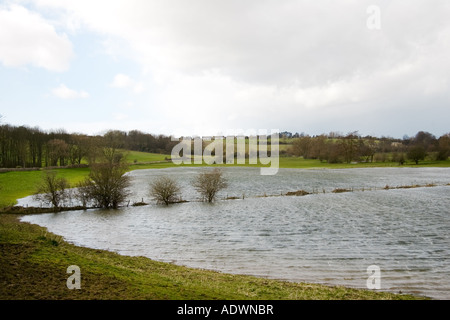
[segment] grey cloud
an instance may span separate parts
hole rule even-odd
[[[165,108],[183,104],[183,110],[206,110],[209,104],[230,105],[231,112],[243,113],[243,109],[268,111],[251,113],[254,117],[240,117],[222,125],[238,125],[276,127],[302,128],[321,131],[317,128],[347,127],[351,130],[388,130],[383,127],[389,123],[390,132],[401,132],[418,126],[421,121],[427,124],[429,130],[445,131],[447,126],[442,120],[450,117],[448,106],[450,55],[450,4],[445,0],[362,0],[302,0],[226,0],[108,1],[106,6],[100,2],[85,1],[67,2],[52,0],[39,0],[39,4],[66,9],[74,15],[79,24],[111,39],[117,38],[129,45],[134,59],[159,80],[158,104]],[[369,30],[366,25],[369,5],[378,5],[381,13],[381,30]],[[209,84],[207,104],[201,106],[205,83]],[[242,92],[249,93],[250,100],[231,99]],[[183,93],[180,98],[174,98],[170,93],[177,90]],[[211,74],[223,80],[214,82]],[[192,85],[192,91],[185,90],[187,84]],[[222,83],[230,86],[224,89]]]

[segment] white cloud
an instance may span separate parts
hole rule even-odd
[[[312,1],[290,0],[229,0],[225,1],[203,0],[128,0],[91,1],[85,0],[30,0],[37,8],[59,13],[61,21],[71,21],[69,29],[78,28],[101,35],[106,53],[118,60],[123,58],[135,61],[151,82],[139,82],[124,73],[116,74],[110,86],[139,92],[152,87],[151,103],[140,102],[156,110],[160,119],[173,127],[184,126],[189,130],[195,128],[217,130],[229,126],[296,128],[301,132],[302,127],[331,129],[330,125],[344,120],[349,130],[358,130],[360,124],[382,127],[387,119],[396,125],[401,122],[406,129],[405,110],[411,105],[429,102],[423,110],[434,108],[448,110],[449,75],[450,63],[450,19],[450,7],[447,0],[422,1],[381,0],[376,3],[381,9],[381,29],[374,31],[367,28],[367,6],[374,4],[372,0],[334,0]],[[409,113],[410,117],[423,118],[423,114]],[[449,111],[440,118],[450,117]]]
[[[19,5],[12,5],[8,7],[4,6],[0,6],[0,60],[6,67],[18,67],[30,65],[47,69],[53,71],[64,71],[68,69],[70,60],[73,56],[72,45],[65,34],[58,34],[53,26],[39,15]]]
[[[144,86],[142,82],[138,82],[134,80],[127,75],[123,74],[117,74],[114,78],[112,83],[111,84],[112,87],[119,88],[126,88],[130,89],[135,93],[140,93],[144,91]]]
[[[70,14],[82,26],[105,36],[105,43],[113,44],[120,40],[121,46],[108,45],[107,50],[112,55],[128,55],[137,61],[158,80],[165,81],[177,74],[198,75],[206,71],[217,70],[239,82],[270,84],[280,86],[291,86],[294,82],[301,86],[324,86],[331,82],[354,78],[356,73],[364,76],[383,69],[387,71],[409,59],[413,63],[424,63],[432,61],[437,65],[443,62],[422,56],[421,48],[432,45],[436,51],[447,48],[445,37],[438,36],[442,28],[449,25],[447,18],[450,10],[445,1],[437,0],[431,6],[421,1],[409,1],[407,5],[400,1],[383,2],[380,6],[382,14],[382,30],[374,32],[367,29],[366,22],[368,16],[366,10],[373,1],[327,0],[314,2],[308,1],[288,0],[281,2],[274,0],[223,1],[199,0],[144,1],[138,0],[123,1],[53,0],[34,0],[38,5],[65,10],[64,19]]]
[[[121,88],[125,88],[131,86],[133,81],[131,79],[129,76],[122,74],[117,74],[114,78],[113,83],[110,85],[113,87]]]
[[[63,99],[71,99],[88,98],[91,96],[86,92],[82,90],[81,91],[77,91],[72,89],[70,89],[63,84],[62,84],[58,87],[53,89],[52,92],[53,96]]]
[[[113,113],[113,115],[112,115],[115,120],[122,121],[128,119],[128,115],[123,113]]]

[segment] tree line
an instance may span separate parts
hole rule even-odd
[[[90,165],[100,162],[105,152],[114,152],[119,149],[166,154],[171,154],[172,149],[179,142],[171,140],[170,136],[149,134],[137,130],[127,131],[111,130],[102,135],[89,135],[77,133],[68,133],[64,130],[44,131],[38,128],[1,124],[0,129],[0,168],[40,168],[44,167],[73,166],[84,164]],[[420,131],[413,137],[406,136],[401,139],[386,137],[361,136],[356,132],[352,132],[345,135],[333,132],[326,134],[312,136],[305,134],[291,133],[286,131],[280,133],[279,144],[289,144],[289,147],[280,151],[280,155],[297,156],[307,159],[317,159],[331,163],[360,161],[371,162],[393,161],[402,164],[408,159],[417,163],[427,156],[434,160],[446,160],[450,155],[450,133],[445,134],[438,138],[429,132]],[[122,154],[116,153],[117,158]]]
[[[313,136],[302,134],[295,138],[289,138],[289,134],[285,135],[281,134],[280,143],[285,143],[290,140],[291,146],[283,151],[287,155],[298,156],[307,159],[317,159],[331,163],[367,162],[377,161],[378,162],[391,161],[403,164],[407,159],[413,161],[417,164],[428,156],[435,161],[447,160],[450,155],[450,133],[445,134],[438,138],[428,132],[420,131],[413,137],[403,137],[403,139],[397,139],[386,137],[379,138],[371,136],[362,137],[356,132],[352,132],[345,135],[334,134]]]
[[[83,163],[93,164],[97,162],[104,148],[122,149],[146,152],[169,154],[176,142],[172,142],[170,136],[160,135],[155,135],[134,130],[128,132],[115,130],[111,130],[102,135],[96,135],[92,136],[78,133],[68,133],[63,130],[59,130],[47,132],[37,128],[33,128],[25,126],[16,126],[4,124],[0,126],[0,168],[34,168],[74,165],[79,165]]]

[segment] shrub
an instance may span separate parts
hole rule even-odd
[[[216,168],[211,171],[200,173],[196,178],[193,183],[194,188],[201,194],[203,200],[209,202],[214,201],[218,192],[223,189],[227,187],[228,185],[226,181],[223,176],[223,172],[220,169]]]
[[[113,163],[92,164],[91,171],[88,177],[78,185],[79,189],[77,193],[77,197],[83,204],[85,206],[87,202],[94,202],[96,206],[104,208],[111,208],[116,209],[120,204],[124,202],[129,193],[128,193],[127,188],[129,187],[130,181],[129,177],[125,175],[126,171],[126,166],[121,163]]]
[[[66,179],[61,177],[57,177],[57,173],[55,171],[45,170],[42,179],[34,195],[34,199],[51,205],[57,210],[69,196],[67,190],[69,185]]]
[[[180,188],[175,180],[169,177],[165,176],[161,176],[154,181],[150,185],[150,195],[159,203],[165,203],[163,204],[168,205],[171,203],[177,202],[179,200],[179,196]]]

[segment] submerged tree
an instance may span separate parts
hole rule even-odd
[[[175,180],[167,176],[163,176],[158,178],[150,184],[150,195],[159,203],[164,203],[166,206],[177,201],[179,196],[180,188]]]
[[[91,171],[88,177],[78,185],[77,199],[82,202],[85,207],[87,202],[93,202],[96,206],[104,208],[111,208],[115,209],[126,200],[126,197],[130,194],[127,190],[130,184],[130,178],[125,175],[126,171],[126,166],[121,163],[102,163],[91,165]]]
[[[74,198],[78,200],[81,203],[82,207],[86,209],[87,207],[93,203],[93,199],[91,198],[90,191],[90,187],[92,183],[87,177],[86,179],[81,181],[76,185],[76,189],[74,191]]]
[[[228,185],[226,181],[223,176],[223,172],[220,169],[216,168],[211,171],[207,172],[203,172],[198,175],[193,182],[194,187],[201,195],[204,201],[211,202],[215,199],[218,192],[223,189],[227,187]]]
[[[69,196],[67,190],[69,187],[68,181],[64,178],[58,177],[56,171],[45,170],[42,179],[34,195],[34,199],[51,205],[57,211],[68,198]]]

